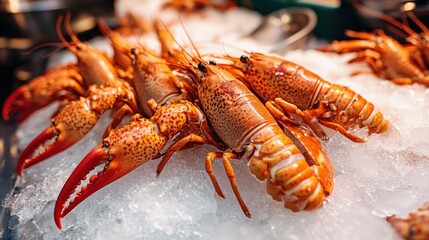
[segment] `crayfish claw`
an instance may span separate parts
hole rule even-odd
[[[148,161],[152,159],[160,153],[166,142],[166,138],[158,135],[156,125],[152,122],[144,118],[139,115],[135,115],[130,123],[117,130],[116,132],[105,139],[85,156],[72,173],[64,185],[57,199],[54,212],[55,221],[58,227],[61,228],[61,218],[65,216],[84,200],[100,189],[119,179]]]
[[[410,230],[410,224],[408,220],[400,218],[394,215],[386,217],[387,223],[388,221],[400,236],[405,237],[409,234]]]
[[[404,239],[429,239],[429,230],[428,226],[429,220],[428,215],[429,217],[429,202],[425,202],[417,211],[409,213],[407,217],[402,218],[394,215],[386,217],[386,219],[399,235]]]
[[[49,126],[34,139],[30,142],[28,146],[24,149],[19,158],[17,166],[17,173],[19,177],[22,177],[23,170],[36,164],[52,156],[61,151],[65,148],[67,144],[63,144],[58,141],[58,132],[54,126]],[[54,138],[56,138],[53,143],[49,145],[44,145],[48,142]],[[43,146],[44,150],[40,152],[35,155],[38,149],[42,148]]]
[[[29,144],[22,152],[18,161],[18,165],[17,169],[19,177],[22,177],[22,171],[27,168],[32,166],[57,154],[67,149],[83,137],[73,132],[67,128],[67,124],[55,124],[48,127],[29,143]],[[41,147],[43,150],[39,152],[38,151]]]
[[[111,177],[116,171],[117,167],[109,165],[111,157],[106,147],[100,144],[89,152],[86,157],[82,160],[67,180],[60,193],[55,204],[54,215],[55,222],[59,229],[62,229],[61,218],[65,216],[85,199],[106,185],[113,181]],[[104,164],[106,164],[101,172],[96,173],[88,178],[89,174],[98,167]]]
[[[2,117],[5,121],[9,121],[13,120],[16,121],[21,122],[27,118],[33,111],[34,110],[30,110],[30,98],[29,100],[27,96],[28,94],[27,88],[26,86],[22,86],[18,88],[6,99],[6,100],[3,106],[2,111]]]

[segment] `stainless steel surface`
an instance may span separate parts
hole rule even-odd
[[[48,38],[52,33],[55,34],[55,30],[47,36],[43,34],[53,29],[50,28],[56,20],[61,11],[62,10],[71,9],[73,6],[72,1],[68,0],[63,1],[55,0],[0,0],[0,22],[2,22],[4,27],[0,31],[0,35],[10,38],[31,37],[36,39],[43,38]],[[31,33],[38,33],[43,36],[39,36]]]
[[[285,9],[281,9],[266,16],[262,23],[251,33],[247,36],[264,45],[271,45],[271,52],[282,53],[292,49],[303,48],[316,25],[317,21],[317,17],[314,11],[308,8],[287,8]]]
[[[0,37],[0,65],[4,66],[9,65],[7,66],[11,66],[18,62],[22,61],[22,59],[26,58],[26,56],[22,54],[34,45],[34,44],[33,40],[28,38],[10,38]]]
[[[9,213],[7,209],[3,208],[3,201],[7,194],[12,194],[14,188],[16,184],[17,147],[16,146],[14,136],[14,131],[16,130],[16,126],[13,124],[8,124],[0,120],[0,200],[2,204],[0,206],[0,239],[8,239],[8,230],[7,226],[9,221]]]
[[[37,11],[45,11],[57,9],[65,9],[73,6],[73,2],[80,2],[82,1],[64,0],[0,0],[0,11],[12,13],[32,12]]]
[[[58,41],[55,26],[55,24],[59,16],[64,14],[66,10],[70,10],[72,14],[72,24],[76,21],[84,17],[89,18],[88,14],[85,15],[81,14],[82,12],[76,9],[69,9],[58,9],[44,11],[22,12],[17,13],[3,12],[0,11],[0,21],[3,27],[0,30],[0,36],[2,37],[16,39],[16,38],[23,39],[21,38],[31,39],[33,42],[38,43],[50,41]],[[94,23],[91,28],[95,26]]]

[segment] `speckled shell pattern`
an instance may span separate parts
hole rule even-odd
[[[288,138],[262,103],[245,85],[226,72],[214,66],[208,66],[206,76],[202,78],[198,90],[199,99],[206,115],[218,136],[230,147],[239,153],[245,150],[252,152],[249,167],[251,172],[260,180],[266,180],[268,193],[276,200],[283,201],[286,207],[296,211],[305,209],[309,210],[321,206],[325,196],[322,185],[302,154],[292,141]]]
[[[63,97],[67,97],[68,99],[72,99],[76,96],[81,96],[86,94],[86,86],[77,66],[70,64],[57,66],[51,69],[31,80],[29,83],[19,87],[8,97],[4,104],[2,111],[2,115],[5,120],[9,120],[17,115],[18,119],[23,120],[36,110],[48,105],[54,101]]]
[[[160,153],[168,140],[167,136],[159,134],[157,130],[158,126],[154,122],[142,117],[138,117],[133,119],[130,123],[119,129],[115,133],[103,140],[103,142],[108,144],[109,148],[109,155],[115,156],[122,171],[123,171],[123,175],[138,167],[148,161],[152,159],[158,154]]]
[[[89,93],[90,94],[87,98],[82,97],[78,100],[72,102],[64,107],[52,120],[53,125],[62,136],[72,139],[80,139],[88,133],[95,125],[100,117],[105,111],[113,108],[118,100],[124,98],[126,93],[123,89],[119,88],[105,87],[95,85],[90,88]]]
[[[125,125],[110,136],[102,140],[110,147],[109,154],[114,155],[121,163],[123,169],[129,172],[144,163],[152,159],[161,152],[167,141],[181,131],[184,125],[188,124],[192,124],[192,119],[198,119],[199,116],[193,116],[196,112],[193,105],[185,100],[180,103],[166,105],[157,109],[154,115],[149,119],[144,118],[139,114],[134,115],[129,124]]]
[[[268,58],[255,54],[256,55],[251,55],[249,68],[244,70],[244,77],[251,87],[255,94],[265,101],[273,100],[278,97],[282,98],[286,101],[292,103],[302,110],[311,108],[316,99],[314,99],[314,95],[321,81],[320,77],[300,66],[291,62],[278,58],[273,57]]]
[[[209,73],[207,77],[203,77],[198,87],[198,97],[205,113],[214,130],[227,145],[236,151],[241,152],[244,148],[244,144],[248,141],[255,131],[271,124],[276,123],[274,119],[265,107],[249,89],[242,83],[226,72],[213,66],[207,65]]]
[[[201,111],[194,105],[187,101],[181,101],[180,103],[170,104],[157,108],[153,117],[149,119],[145,118],[140,114],[135,114],[131,119],[129,123],[123,126],[106,138],[86,155],[69,177],[59,195],[54,212],[55,220],[58,226],[60,226],[60,219],[66,215],[80,203],[96,191],[124,176],[137,168],[143,164],[159,156],[169,140],[174,136],[183,130],[185,126],[192,125],[197,125],[201,123]],[[77,196],[66,205],[72,194]],[[80,188],[80,186],[88,178],[90,183],[84,183],[85,185]],[[99,168],[100,164],[105,164],[103,168]]]
[[[36,107],[40,106],[44,106],[50,103],[54,100],[58,98],[60,94],[68,94],[70,93],[80,95],[84,95],[85,93],[84,85],[82,77],[78,69],[75,65],[67,64],[69,65],[62,65],[52,69],[37,77],[32,80],[27,84],[20,87],[25,89],[26,93],[22,95],[24,96],[29,103],[35,105]]]

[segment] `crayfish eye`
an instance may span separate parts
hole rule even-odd
[[[240,61],[243,63],[248,63],[249,61],[249,60],[248,56],[243,55],[240,57]]]
[[[206,72],[207,70],[206,65],[204,63],[200,62],[198,65],[198,69],[202,72]]]
[[[138,54],[138,49],[136,48],[131,48],[131,54],[135,55]]]
[[[215,66],[217,65],[215,61],[213,60],[209,60],[209,64]]]

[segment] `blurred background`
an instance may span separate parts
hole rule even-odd
[[[1,97],[0,102],[2,103],[12,89],[40,74],[44,71],[47,60],[46,56],[53,48],[42,48],[29,54],[29,52],[32,48],[46,42],[59,42],[55,28],[55,24],[58,17],[68,11],[72,13],[72,17],[71,24],[73,29],[79,36],[82,40],[86,40],[98,34],[96,23],[96,17],[108,17],[113,16],[113,0],[0,0],[0,7],[0,47]]]

